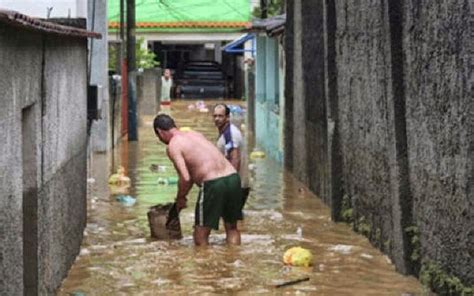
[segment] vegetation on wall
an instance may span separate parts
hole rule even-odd
[[[474,295],[474,286],[468,287],[463,284],[459,278],[452,276],[448,274],[437,264],[433,262],[427,262],[422,265],[419,275],[420,282],[426,287],[430,287],[432,290],[440,295],[458,295],[463,296]]]
[[[142,44],[145,42],[143,38],[137,40],[135,47],[136,49],[136,64],[137,68],[147,69],[157,67],[160,63],[156,59],[156,54],[151,51],[142,47]],[[118,60],[119,50],[119,46],[109,46],[108,58],[109,62],[109,70],[116,70],[116,64]]]
[[[267,2],[267,13],[268,17],[270,17],[284,13],[284,0],[266,0]],[[255,7],[255,8],[252,13],[253,17],[260,18],[261,16],[261,12],[262,12],[260,7]]]

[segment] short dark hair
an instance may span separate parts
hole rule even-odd
[[[230,115],[230,109],[226,104],[222,103],[219,103],[215,105],[213,110],[214,110],[218,107],[221,106],[225,108],[225,115],[228,116]]]
[[[167,131],[173,128],[176,128],[175,122],[174,122],[173,118],[166,114],[159,114],[155,117],[153,125],[156,133],[157,128],[158,129],[162,130]]]

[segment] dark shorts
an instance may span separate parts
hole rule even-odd
[[[231,175],[207,181],[203,183],[200,189],[195,211],[195,225],[209,227],[217,230],[219,225],[219,221],[222,216],[225,223],[236,223],[237,221],[242,219],[242,196],[241,181],[239,175],[236,173]]]

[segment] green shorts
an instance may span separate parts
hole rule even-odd
[[[242,219],[242,193],[240,176],[236,173],[227,176],[207,181],[203,183],[200,189],[195,211],[195,225],[218,229],[220,217],[222,217],[225,223],[236,223],[237,221]]]

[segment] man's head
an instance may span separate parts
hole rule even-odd
[[[214,106],[213,115],[214,122],[216,126],[219,130],[226,126],[225,125],[229,123],[230,119],[230,110],[228,106],[224,104],[218,104]]]
[[[164,72],[164,74],[163,74],[166,80],[167,79],[171,78],[171,73],[170,69],[165,69]]]
[[[159,114],[155,117],[153,125],[155,133],[162,143],[168,144],[172,136],[171,131],[172,129],[176,128],[176,126],[174,120],[169,115],[165,114]]]

